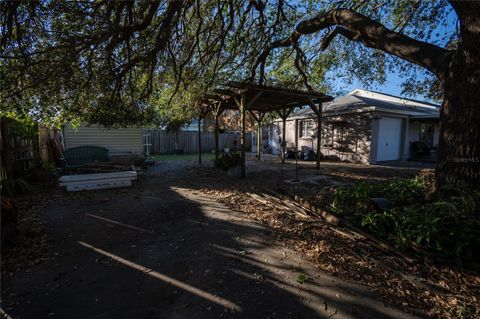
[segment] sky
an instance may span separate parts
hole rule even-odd
[[[394,72],[388,72],[386,76],[386,81],[382,84],[376,84],[366,88],[362,82],[356,79],[350,84],[341,79],[334,81],[333,86],[335,91],[341,91],[345,93],[351,92],[356,89],[367,89],[381,92],[386,93],[393,95],[400,96],[402,95],[402,86],[403,80],[398,73]],[[421,96],[415,96],[411,98],[421,100],[426,100]]]

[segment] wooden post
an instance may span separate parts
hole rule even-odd
[[[258,117],[258,139],[257,143],[258,147],[257,152],[258,150],[258,159],[262,158],[261,157],[261,150],[262,150],[261,146],[262,136],[262,122],[265,115],[265,113],[260,113]]]
[[[281,148],[282,152],[281,157],[281,162],[282,164],[285,163],[285,159],[286,143],[286,121],[291,112],[292,112],[293,108],[289,108],[291,109],[285,109],[281,111],[277,111],[277,112],[282,119],[283,126],[282,129],[282,139]]]
[[[202,114],[200,111],[197,122],[198,126],[198,163],[201,164],[202,164],[202,155],[201,138],[201,124]]]
[[[214,139],[215,139],[215,160],[217,160],[219,156],[219,130],[218,119],[219,115],[218,114],[214,114],[215,118]]]
[[[283,124],[282,131],[282,155],[281,159],[282,163],[285,163],[286,153],[285,155],[286,149],[286,119],[285,115],[282,119]]]
[[[298,142],[299,134],[298,130],[299,130],[298,126],[299,120],[297,119],[295,119],[295,147],[296,153],[297,153],[299,149],[298,146]],[[297,156],[297,154],[294,155]]]
[[[261,124],[260,122],[257,122],[257,159],[260,159],[261,157]]]
[[[322,107],[320,102],[319,108],[319,112],[317,115],[317,149],[316,164],[316,168],[319,169],[320,167],[321,147],[321,127],[322,113],[321,109]]]
[[[215,159],[217,160],[219,156],[219,125],[218,120],[219,122],[219,117],[223,111],[222,104],[222,102],[218,102],[211,107],[211,112],[215,119],[214,137],[215,149]]]
[[[245,160],[246,162],[245,153],[245,141],[246,119],[246,106],[245,95],[243,92],[241,95],[241,99],[239,107],[240,108],[241,122],[242,128],[240,137],[241,149],[241,177],[244,178],[246,174],[245,173]]]
[[[261,126],[265,113],[262,113],[258,114],[258,116],[252,111],[250,111],[251,114],[257,124],[257,146],[256,155],[257,159],[260,159],[261,157]]]
[[[242,93],[239,102],[235,97],[234,100],[239,108],[240,112],[242,129],[240,134],[241,152],[241,177],[244,178],[245,176],[245,160],[246,162],[245,153],[245,142],[246,120],[246,109],[252,105],[262,94],[262,92],[258,92],[247,104],[246,101],[245,93]]]

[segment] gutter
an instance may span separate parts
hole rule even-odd
[[[386,108],[369,106],[370,107],[363,107],[358,109],[333,112],[326,111],[322,112],[322,116],[328,117],[349,114],[353,114],[369,112],[373,112],[375,111],[389,113],[406,115],[412,118],[439,118],[439,114],[426,114],[412,111],[394,110]],[[316,115],[312,112],[307,114],[304,116],[293,116],[288,118],[287,120],[304,119],[316,119]],[[282,121],[278,118],[273,121]]]

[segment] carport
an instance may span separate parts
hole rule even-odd
[[[257,158],[260,158],[261,154],[260,138],[261,132],[261,125],[265,115],[270,112],[276,112],[283,122],[282,145],[282,153],[281,162],[285,163],[285,153],[286,145],[285,141],[286,129],[286,121],[288,117],[295,108],[307,105],[311,108],[316,115],[317,119],[317,155],[316,164],[317,170],[320,166],[321,129],[322,109],[322,103],[332,101],[333,97],[320,92],[297,90],[271,86],[238,82],[230,82],[223,87],[215,89],[212,94],[205,95],[197,102],[198,118],[198,130],[201,131],[201,121],[210,111],[215,119],[215,159],[219,156],[218,134],[219,130],[219,116],[227,109],[240,111],[241,131],[240,137],[241,167],[241,177],[245,177],[245,150],[246,112],[249,112],[257,123]],[[201,164],[201,140],[199,137],[199,161]]]

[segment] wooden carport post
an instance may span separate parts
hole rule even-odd
[[[218,102],[218,104],[213,107],[212,112],[215,119],[214,137],[215,143],[215,160],[217,160],[219,156],[219,123],[218,125],[219,116],[221,115],[222,111],[222,107],[221,103],[223,102]]]
[[[198,163],[201,164],[202,164],[202,146],[201,125],[201,121],[206,114],[208,113],[208,109],[204,109],[203,110],[202,105],[198,105],[198,116],[197,120],[198,138]]]
[[[199,114],[197,122],[198,130],[198,163],[201,164],[202,164],[202,155],[201,138],[201,123],[202,115],[203,115],[201,111],[199,111]]]
[[[241,95],[239,109],[240,107],[241,125],[242,129],[241,130],[240,140],[241,146],[241,177],[244,178],[245,176],[245,160],[246,162],[245,155],[245,142],[246,120],[246,110],[245,95],[243,92]]]
[[[240,137],[241,147],[241,177],[244,178],[245,176],[245,142],[246,120],[246,109],[252,105],[262,94],[262,92],[258,92],[253,98],[251,98],[247,105],[245,93],[241,93],[240,99],[240,103],[236,98],[234,100],[237,105],[238,106],[240,111],[241,121],[242,128]]]
[[[214,133],[215,151],[215,160],[218,160],[219,154],[219,130],[218,119],[218,115],[215,115],[215,124]]]
[[[293,109],[294,108],[290,108],[288,109],[284,109],[280,111],[277,111],[278,114],[282,120],[283,124],[282,131],[282,142],[281,147],[282,151],[281,158],[281,163],[285,163],[286,140],[286,121],[288,117]]]
[[[321,144],[321,131],[322,111],[322,102],[318,103],[318,108],[315,104],[311,99],[309,104],[311,108],[317,116],[317,145],[316,168],[318,169],[320,168],[320,164]]]
[[[257,123],[258,127],[257,128],[257,156],[256,154],[257,159],[260,159],[261,157],[261,124],[265,115],[265,113],[259,113],[258,116],[252,111],[250,111],[251,114]]]

